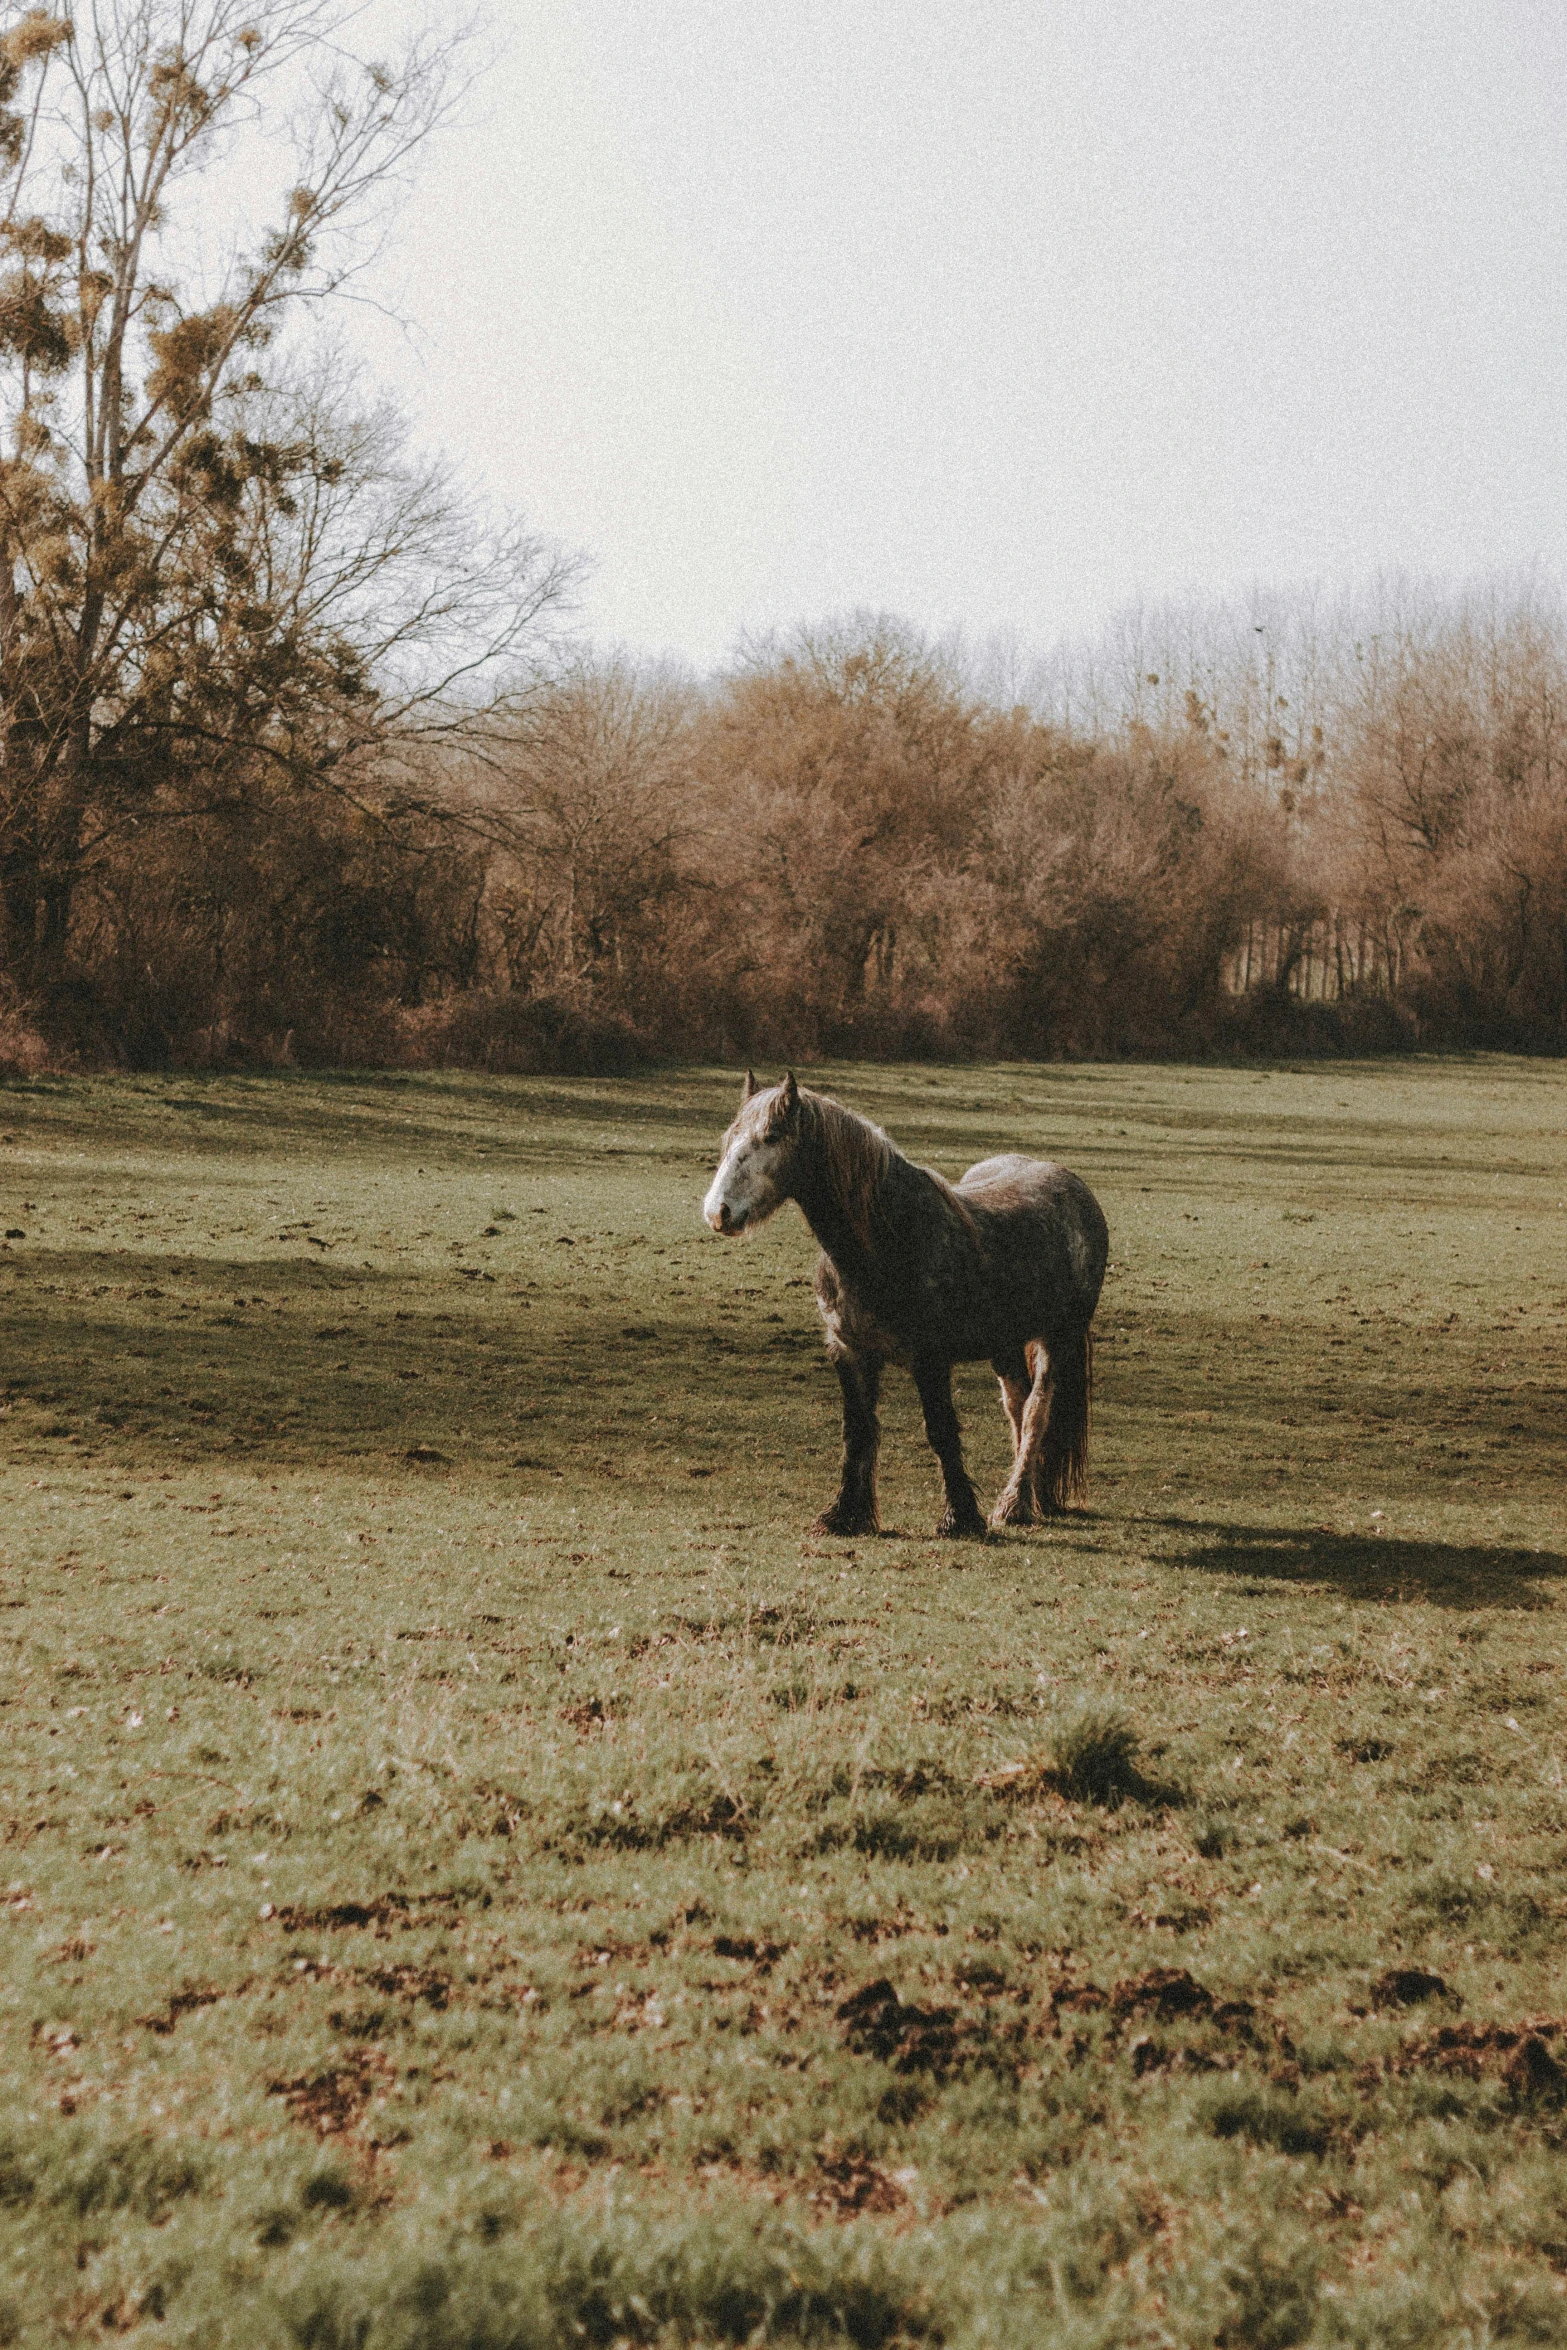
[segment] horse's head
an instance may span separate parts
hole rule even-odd
[[[740,1112],[725,1135],[718,1166],[703,1204],[703,1217],[715,1232],[734,1237],[769,1217],[789,1195],[788,1175],[799,1127],[799,1091],[792,1071],[775,1087],[759,1089],[753,1072],[748,1071]]]

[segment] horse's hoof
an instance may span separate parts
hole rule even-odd
[[[1006,1528],[1027,1527],[1036,1523],[1035,1509],[1027,1496],[1019,1495],[1007,1500],[998,1501],[990,1516],[989,1525],[992,1530],[1000,1531]]]
[[[868,1537],[879,1533],[879,1522],[875,1517],[856,1515],[830,1510],[821,1514],[812,1524],[810,1530],[813,1534],[837,1538]]]
[[[944,1513],[935,1530],[939,1539],[985,1539],[988,1531],[985,1521],[977,1509],[960,1517],[950,1510]]]

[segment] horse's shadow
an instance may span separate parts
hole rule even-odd
[[[1554,1604],[1542,1585],[1567,1576],[1567,1556],[1556,1550],[1532,1550],[1483,1543],[1465,1544],[1309,1527],[1215,1526],[1210,1522],[1167,1516],[1155,1521],[1176,1533],[1198,1537],[1176,1563],[1207,1573],[1256,1581],[1330,1583],[1350,1597],[1368,1601],[1419,1600],[1462,1609],[1493,1607],[1533,1609]]]

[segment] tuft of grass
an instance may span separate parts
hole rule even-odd
[[[1144,1782],[1139,1768],[1140,1736],[1129,1718],[1119,1706],[1085,1697],[1060,1715],[1052,1724],[1048,1736],[1049,1762],[1059,1789],[1070,1798],[1110,1804],[1140,1789]]]
[[[981,1776],[978,1784],[1026,1796],[1051,1790],[1071,1800],[1113,1806],[1128,1798],[1154,1792],[1140,1767],[1142,1737],[1125,1711],[1115,1704],[1085,1695],[1063,1708],[1049,1726],[1043,1739],[1024,1757]]]

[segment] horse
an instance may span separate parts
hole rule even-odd
[[[715,1234],[734,1238],[757,1227],[789,1199],[797,1201],[821,1248],[814,1291],[843,1396],[843,1457],[839,1493],[812,1530],[839,1537],[877,1534],[878,1401],[883,1368],[891,1362],[911,1371],[946,1492],[939,1537],[983,1537],[987,1531],[964,1460],[950,1380],[954,1363],[989,1359],[997,1375],[1013,1441],[1012,1470],[989,1518],[990,1528],[1028,1526],[1086,1496],[1093,1319],[1107,1262],[1108,1230],[1098,1202],[1081,1178],[1052,1162],[1009,1154],[980,1161],[955,1185],[903,1155],[881,1129],[832,1098],[799,1086],[793,1071],[767,1089],[748,1070],[739,1113],[726,1133],[702,1215]]]

